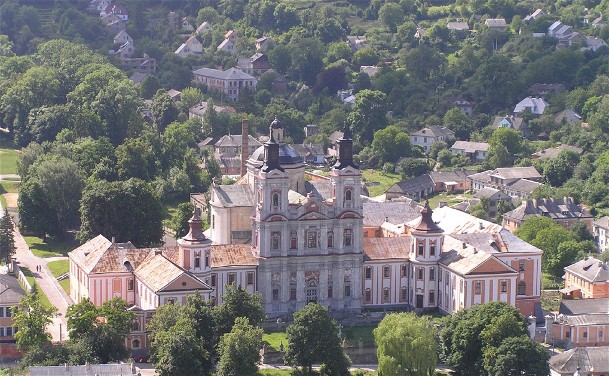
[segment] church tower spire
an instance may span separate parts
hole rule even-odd
[[[358,168],[357,164],[353,160],[353,143],[351,131],[348,125],[345,123],[343,130],[343,136],[337,141],[338,155],[334,168],[339,169],[339,170],[348,167]]]
[[[280,164],[279,155],[279,149],[280,145],[276,141],[274,137],[274,132],[273,124],[278,120],[275,120],[271,125],[269,131],[269,139],[264,145],[264,159],[263,164],[261,168],[263,172],[269,172],[275,170],[284,171]]]

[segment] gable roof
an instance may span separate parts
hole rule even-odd
[[[211,290],[211,288],[198,278],[175,264],[163,255],[160,250],[152,250],[148,253],[148,257],[136,268],[134,272],[138,279],[155,293],[160,291],[172,282],[184,274],[196,282],[201,290]]]
[[[451,148],[452,149],[458,150],[462,150],[467,153],[474,153],[477,151],[488,151],[489,145],[488,143],[484,142],[457,141],[456,141]]]
[[[430,171],[428,174],[433,182],[434,184],[460,181],[464,181],[464,180],[475,171],[469,170],[459,169],[461,170],[445,171]]]
[[[523,118],[515,116],[509,115],[504,116],[499,116],[495,117],[492,126],[494,128],[505,127],[523,132],[522,131],[526,131],[527,127],[526,121]]]
[[[469,26],[467,22],[458,22],[452,21],[447,23],[447,28],[450,30],[455,30],[460,31],[469,30]]]
[[[569,273],[575,274],[589,282],[609,282],[609,269],[607,264],[593,257],[589,257],[584,260],[579,261],[564,268]]]
[[[213,78],[217,79],[228,80],[254,80],[256,78],[240,70],[235,68],[231,68],[224,71],[215,69],[207,68],[201,68],[194,71],[193,72],[194,75]]]
[[[0,274],[0,305],[4,306],[11,305],[16,305],[20,300],[26,293],[16,278],[10,275],[6,274]]]
[[[608,229],[609,229],[609,216],[604,216],[594,221],[593,224],[594,226],[603,228]]]
[[[411,136],[420,136],[435,137],[439,137],[443,136],[450,137],[454,136],[454,132],[446,128],[438,126],[434,126],[432,125],[412,133]]]
[[[529,195],[533,193],[536,188],[544,184],[539,182],[526,179],[519,179],[507,185],[509,187],[510,191],[514,191]]]
[[[555,158],[564,150],[569,150],[579,154],[583,153],[583,149],[578,147],[565,144],[562,144],[556,147],[545,149],[538,152],[532,154],[532,157],[541,159],[546,158]]]
[[[571,197],[564,197],[566,198],[548,199],[535,199],[523,201],[521,205],[515,209],[504,214],[505,217],[522,221],[533,216],[545,216],[554,219],[570,219],[593,218],[592,214],[585,208],[580,205],[576,205]]]
[[[414,178],[404,181],[393,184],[385,193],[394,193],[405,194],[414,193],[429,188],[433,188],[434,182],[428,174],[424,174]]]
[[[519,113],[525,111],[526,109],[530,110],[533,114],[538,115],[542,115],[545,111],[546,107],[550,105],[542,98],[532,97],[527,97],[519,102],[515,107],[513,111],[515,113]]]
[[[609,346],[602,346],[586,347],[582,346],[580,347],[576,347],[551,357],[550,362],[550,368],[564,376],[564,374],[572,375],[577,371],[581,369],[586,374],[593,369],[595,374],[600,374],[609,372],[609,350]]]
[[[507,25],[505,19],[501,18],[499,19],[488,19],[485,21],[485,25],[490,28],[503,28],[507,27]]]
[[[475,198],[480,198],[485,197],[490,199],[496,196],[497,199],[506,199],[511,200],[510,196],[497,189],[489,187],[484,187],[473,194],[474,199]]]
[[[150,249],[136,249],[130,242],[126,243],[113,243],[107,239],[103,235],[99,235],[88,241],[68,254],[70,258],[88,274],[93,273],[123,272],[127,271],[123,263],[125,260],[129,260],[135,269],[148,255]]]
[[[405,202],[363,202],[363,226],[381,226],[385,221],[395,224],[400,224],[411,221],[419,217],[422,206],[418,205],[414,200],[409,203]]]
[[[211,252],[211,260],[210,262],[212,267],[241,266],[254,266],[259,263],[252,253],[250,244],[232,244],[230,245],[212,245]]]
[[[248,185],[238,184],[232,185],[221,185],[213,186],[215,197],[219,200],[223,207],[254,207],[254,202],[253,195],[250,191]]]
[[[216,147],[233,147],[238,146],[239,148],[242,144],[242,135],[224,135],[213,145]],[[251,135],[248,135],[248,147],[252,147],[252,145],[258,147],[263,145]]]
[[[589,298],[585,299],[562,299],[560,305],[559,310],[559,314],[566,315],[579,315],[600,313],[609,314],[609,298]]]
[[[535,167],[531,166],[527,166],[525,167],[514,167],[498,168],[491,172],[491,176],[497,177],[503,179],[541,179],[542,177]]]

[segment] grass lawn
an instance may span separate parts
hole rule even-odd
[[[367,182],[375,182],[379,185],[367,185],[371,198],[382,194],[390,187],[394,184],[401,181],[401,177],[399,174],[391,173],[385,173],[377,171],[371,169],[367,169],[362,171],[362,175],[363,179]]]
[[[563,282],[562,278],[556,277],[553,276],[547,273],[542,273],[542,289],[547,290],[557,290],[563,287]]]
[[[377,326],[359,326],[357,327],[343,327],[342,330],[343,334],[347,340],[351,345],[357,345],[360,338],[362,339],[364,346],[374,346],[375,344],[373,333],[373,331]]]
[[[267,369],[263,369],[265,370],[260,370],[258,371],[258,375],[263,376],[287,376],[291,375],[291,370],[287,370]],[[367,372],[361,373],[361,371],[353,371],[352,370],[351,375],[356,375],[371,376],[376,375],[376,372]]]
[[[285,332],[277,332],[273,333],[264,333],[262,338],[263,342],[267,344],[269,351],[278,351],[282,342],[285,348],[288,342],[287,340],[287,336]]]
[[[35,278],[33,274],[29,269],[25,267],[21,267],[20,269],[24,274],[26,278],[26,279],[32,287],[35,282]],[[41,301],[44,306],[47,307],[54,307],[50,302],[48,298],[44,293],[43,291],[39,289]]]
[[[53,261],[46,263],[54,277],[58,277],[64,274],[69,272],[69,260],[56,260],[58,261]],[[69,295],[70,291],[70,287],[69,278],[59,281],[59,283],[67,294]]]
[[[47,239],[47,242],[43,242],[42,238],[34,236],[23,236],[26,242],[35,256],[40,257],[44,257],[67,256],[67,253],[79,246],[68,241],[50,238]]]
[[[17,150],[11,149],[2,148],[0,151],[0,174],[17,174],[17,159],[19,154]]]

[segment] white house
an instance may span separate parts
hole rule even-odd
[[[188,40],[179,47],[175,52],[175,54],[181,57],[185,57],[202,53],[203,49],[202,45],[195,36],[191,36]]]
[[[529,110],[533,115],[540,116],[545,112],[545,110],[549,105],[543,98],[531,97],[527,97],[521,101],[515,106],[514,110],[514,114],[519,114],[525,110]]]
[[[429,152],[432,144],[441,141],[445,142],[450,139],[454,137],[454,132],[446,128],[441,127],[437,126],[429,126],[413,133],[410,136],[410,141],[412,145],[417,145],[423,147],[426,152]]]

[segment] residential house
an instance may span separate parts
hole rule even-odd
[[[127,20],[128,22],[128,12],[125,7],[119,4],[109,4],[105,9],[100,12],[100,17],[104,18],[103,17],[111,14],[116,15],[122,20],[126,22]]]
[[[593,222],[592,227],[592,232],[597,243],[599,248],[599,252],[603,252],[609,248],[609,216],[603,216]]]
[[[581,37],[579,33],[574,31],[572,27],[564,24],[559,21],[557,21],[548,27],[547,35],[554,38],[558,39],[558,45],[563,47],[567,47],[576,42],[580,41]]]
[[[115,35],[121,31],[126,31],[126,21],[122,20],[118,15],[110,14],[105,16],[100,19],[103,24],[104,24],[110,35]]]
[[[519,102],[515,107],[513,113],[517,115],[527,110],[531,112],[534,115],[538,117],[544,114],[545,110],[549,105],[543,98],[533,97],[527,97]]]
[[[454,171],[433,171],[416,177],[411,179],[393,184],[385,193],[386,200],[391,200],[403,197],[419,200],[436,192],[463,192],[471,188],[470,181],[467,177],[474,172],[466,170],[456,170]]]
[[[451,95],[449,96],[445,96],[443,99],[451,103],[456,107],[462,112],[467,115],[471,117],[473,115],[473,111],[474,103],[468,100],[464,97],[459,95]]]
[[[231,68],[225,71],[208,68],[201,68],[194,71],[193,72],[195,83],[206,85],[210,90],[216,90],[224,94],[229,100],[236,101],[243,90],[257,91],[256,90],[257,79],[254,77],[235,68]]]
[[[214,158],[218,163],[223,175],[233,176],[237,176],[241,175],[241,169],[244,159],[246,159],[258,149],[262,144],[253,137],[248,134],[248,142],[244,145],[242,135],[226,135],[221,137],[214,145]],[[247,145],[247,155],[242,155],[243,146]]]
[[[561,292],[565,298],[581,299],[602,298],[609,298],[609,269],[607,263],[603,262],[596,258],[592,257],[585,257],[587,258],[565,267],[565,273],[563,277],[565,285]]]
[[[418,218],[423,207],[417,201],[410,199],[399,200],[384,202],[379,202],[371,201],[362,203],[364,216],[363,223],[363,238],[378,238],[385,237],[384,231],[382,227],[384,223],[399,224],[410,222]]]
[[[271,69],[271,64],[268,58],[268,56],[262,53],[256,53],[248,58],[240,58],[238,61],[238,68],[242,71],[250,75],[259,76]]]
[[[586,39],[586,49],[591,50],[595,53],[599,48],[603,47],[607,47],[608,45],[604,40],[596,37],[587,36]]]
[[[487,214],[489,218],[495,218],[497,215],[497,211],[499,202],[502,201],[509,203],[511,207],[512,197],[505,193],[499,190],[494,188],[486,187],[474,193],[473,198],[478,200],[482,200],[484,198],[488,200],[488,212]]]
[[[367,40],[365,36],[347,36],[347,42],[351,48],[353,52],[355,52],[367,46]]]
[[[17,332],[18,328],[14,326],[11,309],[17,306],[22,298],[26,293],[16,278],[12,275],[4,273],[0,273],[0,341],[4,346],[0,345],[0,356],[14,358],[19,356],[16,348],[14,334]]]
[[[195,31],[195,29],[192,24],[188,21],[187,17],[183,17],[181,21],[181,31],[185,33],[191,33]]]
[[[316,134],[319,133],[319,126],[315,124],[307,124],[304,128],[305,138],[307,138]]]
[[[502,225],[514,233],[520,227],[525,220],[531,217],[543,216],[551,219],[558,224],[568,229],[577,222],[583,222],[590,231],[592,231],[592,224],[594,217],[589,210],[582,206],[574,203],[573,198],[568,197],[553,199],[531,199],[523,201],[520,206],[511,211],[504,214]]]
[[[429,152],[433,143],[443,141],[441,142],[446,142],[450,139],[454,138],[454,132],[446,128],[438,126],[430,126],[422,129],[418,131],[414,132],[410,135],[410,141],[412,145],[421,146],[425,152]]]
[[[236,55],[238,51],[234,43],[234,42],[229,39],[225,39],[220,43],[217,48],[218,51],[223,51],[227,53],[232,55]]]
[[[380,71],[380,67],[376,66],[360,66],[360,73],[364,73],[371,77],[378,73]]]
[[[464,155],[469,158],[472,163],[476,163],[481,162],[485,160],[488,152],[489,144],[485,142],[456,141],[452,146],[451,149],[452,154],[455,155],[459,154]]]
[[[120,59],[130,58],[133,56],[135,48],[133,42],[131,41],[127,41],[127,42],[120,46],[118,50],[113,54],[116,56]]]
[[[121,66],[126,69],[131,69],[141,73],[148,74],[154,74],[156,71],[156,59],[150,57],[145,53],[143,58],[121,58],[120,61]]]
[[[539,83],[535,83],[529,88],[529,92],[532,96],[537,97],[544,97],[548,94],[556,94],[565,91],[565,88],[563,84],[555,84]]]
[[[507,24],[504,18],[499,18],[497,19],[489,19],[485,20],[485,24],[489,29],[493,29],[503,31],[507,29]]]
[[[460,170],[446,171],[431,171],[428,173],[434,184],[434,192],[463,192],[468,190],[471,188],[470,181],[467,177],[475,171],[461,169]]]
[[[128,42],[132,43],[133,45],[133,40],[125,31],[121,31],[117,33],[113,39],[113,44],[117,45],[122,45]]]
[[[537,159],[556,158],[563,150],[568,150],[581,155],[584,149],[578,147],[565,144],[562,144],[556,147],[545,149],[538,152],[532,154],[531,157],[533,159]]]
[[[255,41],[256,50],[263,50],[270,49],[274,47],[274,43],[273,41],[270,37],[264,36],[255,40],[257,41]]]
[[[88,6],[87,7],[87,11],[92,12],[99,14],[100,13],[108,7],[112,2],[112,0],[91,0]]]
[[[427,28],[419,28],[421,27],[417,28],[415,33],[414,36],[417,39],[421,39],[425,37],[427,32]]]
[[[233,30],[230,30],[226,32],[224,36],[225,40],[227,39],[236,44],[238,37],[237,33]]]
[[[196,30],[195,32],[197,35],[202,34],[207,31],[210,30],[211,30],[211,26],[209,22],[205,21],[203,22],[202,22]]]
[[[572,125],[579,124],[580,124],[582,120],[582,116],[577,113],[572,109],[566,109],[556,114],[554,118],[557,123],[564,123]]]
[[[322,144],[314,144],[311,143],[307,144],[293,144],[291,145],[295,152],[303,159],[306,164],[311,165],[321,165],[325,163],[325,155]]]
[[[525,22],[529,22],[535,20],[539,17],[546,14],[546,12],[539,8],[538,7],[532,14],[525,16],[524,20]]]
[[[609,346],[609,298],[593,298],[591,299],[562,299],[556,319],[550,320],[549,335],[553,343],[568,348],[584,346]],[[609,350],[607,354],[609,360]]]
[[[208,107],[208,102],[204,101],[194,106],[189,109],[189,118],[197,117],[203,120]],[[225,112],[229,114],[233,114],[237,112],[233,107],[229,106],[224,106],[214,105],[214,110],[218,113]]]
[[[605,376],[609,374],[609,363],[607,354],[609,353],[609,346],[592,346],[588,347],[580,346],[557,354],[551,357],[550,362],[550,376]]]
[[[495,129],[503,127],[516,130],[520,132],[524,138],[529,137],[529,131],[527,122],[523,118],[511,115],[504,116],[499,116],[495,117],[491,126]]]
[[[179,46],[174,53],[178,56],[184,57],[201,54],[203,51],[203,46],[195,36],[192,36],[187,39],[188,40]]]
[[[593,28],[601,29],[604,28],[605,24],[604,20],[603,20],[601,15],[591,22]]]
[[[532,193],[534,189],[541,185],[542,177],[534,167],[512,167],[510,168],[498,168],[494,170],[489,170],[474,174],[468,177],[471,181],[471,187],[475,192],[486,187],[495,188],[512,197],[523,199],[529,197]]]
[[[173,101],[179,101],[181,97],[181,91],[179,91],[174,89],[170,89],[166,92]]]
[[[129,78],[129,80],[133,82],[135,84],[140,84],[145,78],[149,76],[148,74],[138,72],[134,72]]]
[[[465,32],[469,31],[469,26],[467,22],[449,21],[451,22],[448,22],[446,27],[450,30],[452,31],[459,32]]]

